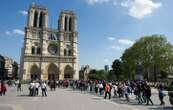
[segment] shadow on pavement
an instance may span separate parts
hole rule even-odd
[[[37,96],[30,96],[27,94],[23,94],[21,95],[17,95],[17,97],[43,97],[41,95]]]
[[[150,108],[148,109],[155,110],[173,110],[173,107],[169,106],[170,107],[160,107]]]
[[[29,95],[23,94],[21,95],[17,95],[17,97],[31,97]]]

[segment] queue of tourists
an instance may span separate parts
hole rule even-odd
[[[135,100],[136,99],[138,104],[143,104],[150,105],[148,104],[154,105],[154,104],[151,98],[152,93],[151,92],[151,88],[149,84],[145,81],[115,81],[117,82],[112,81],[98,80],[93,81],[89,80],[90,81],[80,80],[57,80],[42,81],[37,80],[33,81],[30,81],[28,88],[29,92],[29,96],[39,96],[39,95],[43,96],[47,96],[47,91],[49,86],[51,92],[52,91],[56,91],[56,88],[67,88],[71,87],[74,90],[78,90],[82,92],[87,92],[94,93],[98,96],[103,96],[105,100],[108,96],[108,99],[115,98],[122,98],[126,100],[124,101],[130,102],[131,100],[131,96],[135,96]],[[166,95],[164,91],[164,87],[162,83],[158,83],[160,84],[157,84],[158,92],[158,98],[160,101],[160,105],[163,105],[164,107],[165,103],[164,98]],[[1,81],[0,84],[0,96],[5,95],[7,91],[7,88],[5,82]],[[170,103],[173,105],[173,82],[171,85],[172,90],[171,90],[168,92],[169,98]],[[22,90],[20,81],[16,81],[15,84],[17,88],[17,91],[21,91]]]
[[[92,93],[94,92],[95,94],[99,96],[103,96],[106,100],[107,96],[108,96],[109,99],[114,98],[123,98],[126,100],[124,101],[130,102],[130,96],[135,96],[135,100],[136,98],[138,104],[154,105],[153,100],[152,102],[151,96],[152,94],[150,85],[145,81],[126,81],[112,82],[114,81],[106,82],[105,80],[97,81],[99,80],[93,81],[89,81],[80,80],[76,81],[67,81],[69,86],[70,86],[74,89],[72,90],[79,90],[82,92],[88,91]],[[162,83],[158,83],[157,85],[158,93],[158,97],[160,101],[160,105],[164,106],[165,104],[164,98],[166,95],[164,91],[164,87]],[[169,96],[169,100],[172,105],[173,103],[173,92],[169,92],[168,94]]]
[[[55,91],[57,87],[60,88],[66,88],[70,87],[74,90],[79,90],[82,92],[87,92],[94,93],[99,96],[103,96],[105,100],[108,96],[108,99],[115,98],[121,98],[125,99],[125,101],[129,102],[131,101],[130,96],[135,96],[135,100],[136,98],[138,104],[143,104],[150,105],[148,104],[154,105],[154,104],[151,98],[152,92],[151,94],[151,89],[150,85],[148,85],[146,81],[120,81],[116,82],[112,81],[106,82],[108,81],[102,80],[89,81],[81,80],[51,80],[47,81],[31,81],[29,85],[29,96],[38,96],[39,94],[39,88],[41,88],[42,94],[42,96],[47,96],[47,84],[50,88],[50,91]],[[163,105],[164,107],[165,103],[164,98],[166,95],[164,92],[164,88],[162,84],[160,82],[157,86],[158,90],[158,97],[160,101],[160,105]],[[167,94],[171,97],[169,99],[171,104],[173,104],[173,92],[169,92],[169,94]]]

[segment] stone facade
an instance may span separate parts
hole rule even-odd
[[[4,78],[7,79],[12,79],[17,78],[18,70],[18,63],[11,58],[10,58],[6,56],[4,56],[5,61],[5,65]]]
[[[25,30],[24,47],[22,48],[21,57],[21,68],[20,73],[22,74],[22,78],[25,80],[38,79],[45,80],[56,79],[54,80],[73,79],[79,79],[78,64],[78,59],[77,38],[78,34],[76,30],[76,16],[74,12],[72,11],[61,11],[59,17],[57,29],[52,29],[48,28],[48,11],[46,7],[40,6],[33,4],[28,11],[28,21]]]
[[[88,76],[90,72],[90,68],[89,65],[84,65],[86,66],[82,66],[79,72],[79,78],[82,80],[88,80]]]

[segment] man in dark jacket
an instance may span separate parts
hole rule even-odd
[[[153,106],[153,103],[151,99],[151,89],[149,85],[146,85],[145,91],[147,103],[146,105],[150,105],[149,104],[150,101]]]

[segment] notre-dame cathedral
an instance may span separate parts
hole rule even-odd
[[[79,79],[78,60],[78,51],[77,47],[78,43],[77,38],[78,34],[76,30],[76,25],[77,23],[75,13],[72,11],[68,11],[66,10],[61,12],[57,21],[58,22],[57,29],[52,29],[48,27],[48,11],[47,7],[40,6],[33,4],[29,8],[28,12],[28,16],[27,25],[25,29],[24,45],[22,49],[21,62],[21,67],[22,79],[25,80],[37,80],[35,79],[47,80],[54,79],[52,80],[74,79],[76,80]]]

